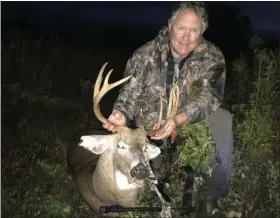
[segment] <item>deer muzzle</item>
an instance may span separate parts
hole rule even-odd
[[[135,166],[135,167],[131,169],[130,173],[132,177],[134,177],[139,180],[143,180],[149,176],[149,173],[147,168],[144,164],[140,163],[139,164]]]

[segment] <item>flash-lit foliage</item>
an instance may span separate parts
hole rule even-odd
[[[118,62],[119,57],[110,51],[94,52],[89,49],[71,46],[58,36],[47,40],[21,36],[19,32],[13,32],[9,39],[2,42],[2,112],[3,116],[2,133],[2,217],[80,217],[93,215],[79,193],[66,167],[66,148],[75,143],[82,132],[91,132],[90,128],[100,124],[94,121],[90,124],[92,83],[101,65],[108,60],[114,67]],[[280,217],[279,188],[279,106],[280,68],[279,51],[260,49],[263,42],[260,38],[253,38],[250,44],[252,51],[250,56],[244,56],[230,64],[228,72],[235,75],[234,79],[226,98],[232,100],[230,109],[234,115],[234,134],[235,139],[233,165],[231,176],[231,190],[228,197],[219,201],[220,210],[216,212],[218,217]],[[183,126],[177,139],[177,147],[172,150],[172,162],[163,161],[162,174],[169,178],[169,184],[164,188],[175,207],[180,205],[182,190],[178,180],[179,167],[186,164],[191,164],[198,175],[211,174],[212,169],[207,166],[209,156],[211,152],[208,120],[206,119],[193,125]],[[156,194],[147,190],[141,201],[141,206],[161,206]],[[106,111],[110,112],[115,96],[110,96],[101,107]],[[125,66],[126,57],[118,66],[119,70]],[[125,213],[126,217],[135,217],[134,213]],[[159,213],[146,213],[148,218]],[[168,154],[163,154],[162,158],[168,158]]]

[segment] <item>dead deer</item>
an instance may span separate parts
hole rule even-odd
[[[113,134],[107,134],[85,135],[81,137],[81,141],[74,151],[70,155],[68,159],[68,165],[74,165],[78,163],[77,159],[78,155],[81,160],[87,163],[80,164],[81,168],[74,176],[76,184],[82,196],[91,208],[98,213],[100,206],[117,205],[125,207],[131,207],[136,205],[139,194],[145,184],[145,180],[149,175],[144,156],[148,157],[149,160],[156,158],[160,153],[160,149],[156,146],[150,143],[147,136],[152,135],[156,132],[166,128],[168,124],[176,114],[179,100],[179,92],[177,86],[173,86],[170,93],[170,100],[169,102],[166,121],[156,130],[145,130],[143,125],[136,129],[131,129],[125,126],[117,126],[117,132]],[[103,72],[107,64],[104,64],[99,73],[94,87],[93,100],[93,107],[94,113],[99,120],[103,123],[110,122],[101,114],[99,104],[103,96],[110,90],[129,80],[132,76],[131,75],[109,85],[109,80],[112,70],[110,70],[105,79],[102,87],[100,90]],[[162,103],[161,105],[158,123],[162,123]],[[107,215],[110,216],[119,216],[115,212]],[[83,159],[86,155],[88,157]]]

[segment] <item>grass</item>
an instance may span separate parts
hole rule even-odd
[[[68,147],[76,144],[79,136],[85,132],[89,133],[93,131],[93,126],[101,126],[91,114],[91,85],[96,75],[91,72],[96,72],[101,65],[107,61],[121,71],[125,65],[127,58],[122,57],[123,61],[115,60],[116,56],[111,52],[98,54],[88,49],[76,47],[64,44],[58,37],[48,41],[30,38],[13,33],[8,40],[2,40],[2,71],[3,79],[2,92],[3,106],[2,111],[3,115],[2,148],[2,162],[1,166],[2,174],[2,217],[89,217],[93,215],[79,193],[66,167],[66,151]],[[233,85],[228,87],[229,91],[227,98],[231,100],[229,108],[234,115],[234,126],[235,142],[233,162],[233,168],[231,176],[231,190],[228,197],[219,201],[220,208],[215,217],[280,217],[279,188],[279,81],[279,68],[280,64],[279,52],[258,48],[253,48],[249,58],[244,56],[229,65],[229,73],[235,75]],[[181,193],[181,188],[178,182],[179,167],[184,164],[191,164],[198,173],[212,173],[207,164],[207,157],[211,154],[208,145],[210,141],[207,119],[193,125],[183,127],[178,140],[178,145],[173,154],[175,161],[171,165],[162,167],[164,173],[170,177],[171,181],[166,190],[175,203],[180,205]],[[140,202],[143,205],[160,206],[159,202],[154,193],[147,191]],[[114,92],[101,103],[105,115],[110,112],[113,100],[117,92]],[[256,40],[250,44],[256,47]]]

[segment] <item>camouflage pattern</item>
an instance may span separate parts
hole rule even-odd
[[[167,72],[169,61],[171,55],[169,47],[169,32],[167,27],[164,27],[154,39],[137,49],[127,63],[124,76],[133,75],[128,82],[124,84],[114,105],[114,109],[121,111],[126,115],[129,120],[134,120],[139,124],[139,114],[141,109],[144,120],[145,129],[150,129],[158,120],[160,105],[159,96],[166,92],[166,84]],[[224,95],[224,89],[226,73],[225,59],[221,51],[212,43],[204,39],[203,42],[189,55],[181,61],[180,65],[178,78],[176,82],[180,90],[180,104],[178,112],[186,112],[188,115],[187,123],[193,123],[201,120],[216,110],[220,105]],[[167,99],[165,94],[164,109],[166,115]],[[176,68],[174,73],[176,76]]]

